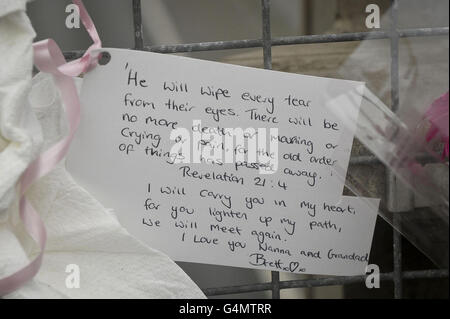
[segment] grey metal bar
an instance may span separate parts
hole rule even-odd
[[[391,0],[391,19],[390,42],[391,62],[390,66],[391,86],[391,105],[393,112],[397,112],[399,105],[399,49],[399,35],[397,31],[398,19],[398,0]]]
[[[263,22],[262,43],[263,49],[264,65],[265,69],[272,69],[272,65],[271,42],[271,35],[270,12],[270,0],[261,0],[262,4],[262,24]]]
[[[141,1],[139,0],[133,0],[133,13],[134,35],[134,39],[135,45],[134,49],[138,50],[142,50],[144,48],[143,37],[142,17],[141,14]]]
[[[390,8],[391,24],[390,36],[391,68],[390,72],[391,80],[391,107],[394,113],[398,110],[399,104],[399,35],[397,31],[398,23],[398,0],[391,0],[391,10]],[[393,272],[394,276],[393,280],[394,286],[394,299],[402,299],[402,256],[401,235],[397,230],[400,226],[398,213],[394,213],[393,220],[394,225],[393,232]],[[390,197],[391,193],[390,189],[396,181],[396,179],[392,172],[388,170],[387,182],[388,182],[387,200],[388,204],[393,198]]]
[[[354,156],[350,158],[350,165],[367,165],[378,164],[382,164],[382,163],[376,156],[372,155],[357,155],[359,156]],[[418,162],[422,164],[435,163],[439,163],[440,161],[439,159],[427,154],[420,154],[414,158],[418,161]]]
[[[280,282],[280,289],[297,288],[303,288],[323,286],[342,285],[361,282],[365,282],[366,278],[365,274],[360,276],[329,277],[323,278],[316,278],[303,280],[291,281],[284,281]],[[443,278],[448,277],[448,270],[426,270],[422,271],[416,271],[404,272],[401,278],[410,280],[415,279],[420,279],[425,278],[429,279],[434,278]],[[393,280],[394,273],[384,273],[380,274],[380,280],[383,281],[389,280]]]
[[[370,155],[362,155],[364,156],[359,156],[351,157],[350,160],[350,165],[366,165],[377,164],[381,164],[381,162],[376,156]]]
[[[280,289],[299,288],[305,288],[325,286],[342,285],[366,282],[365,281],[366,277],[363,275],[359,276],[353,276],[333,277],[317,278],[301,280],[279,281]],[[267,282],[265,283],[261,283],[246,285],[211,288],[202,289],[206,296],[209,296],[245,293],[263,291],[268,291],[272,289],[272,282]],[[420,271],[410,271],[401,273],[404,280],[425,279],[432,279],[447,278],[449,274],[448,270],[424,270]],[[384,273],[380,274],[380,280],[383,281],[393,280],[395,274],[391,273]]]
[[[288,45],[303,44],[322,43],[369,40],[380,39],[387,39],[391,36],[389,32],[379,31],[372,31],[370,32],[363,32],[336,34],[313,35],[282,37],[272,39],[271,44],[273,46]],[[224,41],[171,45],[165,45],[144,47],[145,49],[154,52],[166,53],[187,52],[210,50],[236,49],[241,48],[259,47],[263,46],[263,41],[259,39]],[[443,27],[441,28],[426,28],[403,30],[398,33],[400,37],[438,36],[449,34],[449,27]]]
[[[295,36],[283,37],[272,39],[272,46],[284,45],[303,44],[323,43],[338,42],[356,41],[369,40],[386,39],[390,38],[390,33],[383,31],[372,31],[368,32],[357,32],[353,33],[331,34],[317,35]],[[423,28],[399,30],[398,34],[400,38],[409,37],[434,36],[448,35],[449,31],[449,27],[441,27],[437,28]]]
[[[270,0],[261,0],[262,12],[262,45],[263,51],[264,69],[272,69],[271,41],[271,36],[270,13]],[[280,275],[279,272],[273,271],[271,273],[271,281],[272,299],[280,299],[280,295],[279,280]]]
[[[403,294],[402,273],[402,235],[396,229],[400,229],[400,225],[399,220],[397,215],[398,213],[394,213],[394,218],[393,220],[395,228],[393,230],[393,272],[394,276],[393,280],[394,284],[394,299],[401,299]]]
[[[254,48],[263,46],[263,39],[246,39],[244,40],[221,41],[168,45],[144,46],[143,50],[160,53],[176,53],[233,49]],[[271,40],[271,46],[303,44],[324,43],[367,40],[382,39],[389,39],[389,32],[379,31],[372,31],[370,32],[362,32],[337,34],[315,35],[285,37],[275,38]],[[449,27],[441,27],[439,28],[424,28],[403,30],[399,30],[398,34],[400,38],[407,37],[436,36],[449,35]],[[65,51],[64,56],[68,59],[75,59],[81,57],[85,51],[79,50]]]
[[[272,299],[280,299],[280,273],[276,271],[271,271],[271,283]]]
[[[400,38],[415,37],[436,36],[442,35],[441,36],[450,34],[449,33],[449,28],[447,27],[438,27],[436,28],[421,28],[398,30],[398,34]]]

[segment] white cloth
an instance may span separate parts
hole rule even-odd
[[[47,245],[41,269],[35,278],[18,290],[4,297],[9,298],[204,298],[203,293],[181,269],[165,255],[146,246],[128,234],[118,222],[114,215],[74,182],[62,163],[50,173],[33,184],[26,195],[45,223],[48,235]],[[26,234],[18,216],[17,182],[21,174],[38,152],[46,149],[63,136],[66,131],[65,115],[52,76],[39,73],[32,81],[33,87],[30,94],[32,53],[31,46],[34,33],[22,6],[16,4],[23,1],[0,1],[0,118],[0,278],[7,276],[23,266],[38,253],[37,246]],[[80,271],[80,288],[67,288],[66,280],[71,274],[66,272],[66,266],[76,264]],[[78,89],[82,79],[76,79]]]
[[[31,112],[26,111],[26,100],[30,85],[32,66],[32,52],[31,45],[35,34],[25,13],[25,1],[0,0],[0,125],[0,222],[6,220],[6,211],[14,197],[14,186],[22,173],[36,154],[41,142],[36,126],[31,123],[36,123]]]

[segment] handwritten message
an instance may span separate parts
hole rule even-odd
[[[112,60],[106,65],[99,65],[85,76],[81,96],[82,108],[81,124],[70,150],[66,165],[77,181],[93,194],[106,206],[116,211],[120,221],[133,235],[177,260],[302,273],[349,275],[363,273],[368,260],[378,200],[342,196],[344,180],[332,172],[335,165],[347,170],[355,127],[338,122],[335,112],[347,112],[356,119],[364,83],[275,72],[167,55],[107,48]],[[344,103],[334,104],[329,101],[352,101],[351,105]],[[331,110],[326,105],[341,108]]]

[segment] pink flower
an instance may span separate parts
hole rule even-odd
[[[431,126],[427,133],[426,137],[426,141],[429,142],[436,137],[439,137],[444,144],[444,149],[442,155],[442,159],[449,156],[449,92],[447,92],[432,103],[428,109],[425,114],[425,118],[430,122]]]

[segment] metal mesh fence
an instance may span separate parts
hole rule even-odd
[[[264,69],[272,69],[272,57],[271,50],[273,46],[278,46],[300,44],[310,44],[383,39],[390,39],[390,52],[391,60],[390,65],[392,110],[397,111],[399,103],[399,39],[406,37],[421,37],[449,35],[449,27],[430,28],[398,29],[398,0],[391,0],[391,12],[390,17],[391,27],[389,31],[377,31],[336,34],[294,36],[271,38],[270,9],[270,0],[261,0],[262,18],[262,39],[251,39],[192,43],[169,45],[144,46],[141,7],[141,0],[132,0],[134,31],[134,49],[162,53],[175,53],[252,48],[263,48]],[[207,296],[214,296],[265,291],[271,291],[274,299],[280,298],[280,290],[291,288],[306,288],[363,283],[367,276],[337,276],[281,281],[279,272],[271,271],[271,282],[202,289]],[[402,280],[448,278],[448,270],[441,270],[433,269],[414,271],[402,271],[402,255],[401,234],[393,229],[393,272],[380,274],[380,281],[393,281],[394,293],[394,298],[403,298]],[[378,163],[377,157],[371,155],[351,157],[350,164],[364,164],[368,165]],[[72,59],[82,56],[82,51],[63,52],[67,59]],[[391,181],[391,173],[387,172],[387,181]],[[392,196],[391,192],[386,192],[386,196]],[[390,198],[385,198],[388,203]]]

